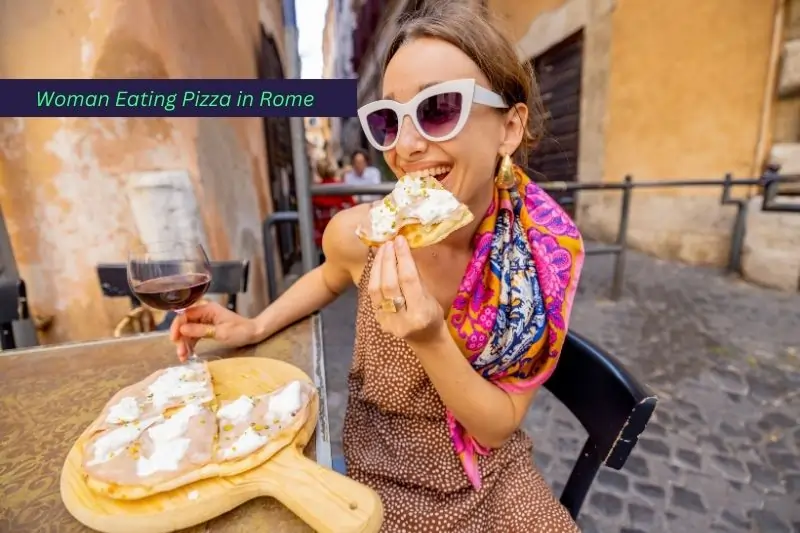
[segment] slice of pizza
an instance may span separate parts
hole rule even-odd
[[[470,223],[474,218],[467,206],[462,203],[435,178],[434,174],[447,169],[433,169],[425,172],[409,174],[399,179],[392,192],[370,210],[370,228],[357,227],[356,234],[367,246],[378,246],[393,239],[402,234],[407,240],[411,248],[420,248],[438,243],[454,232]]]
[[[201,361],[166,368],[155,372],[140,382],[124,388],[111,398],[94,424],[93,431],[98,431],[145,420],[164,413],[170,409],[191,403],[208,404],[215,400],[212,378],[206,362]]]
[[[220,475],[227,476],[241,473],[263,463],[287,445],[291,443],[308,419],[310,407],[316,391],[312,384],[304,381],[292,381],[279,389],[268,394],[253,396],[244,395],[233,401],[223,402],[216,414],[218,423],[218,444],[214,460],[220,464]]]
[[[216,469],[212,463],[217,435],[216,417],[210,408],[199,403],[189,403],[164,414],[159,414],[136,421],[124,423],[95,434],[85,445],[83,451],[83,467],[87,484],[92,491],[118,499],[137,499],[176,488],[198,480],[216,475]]]

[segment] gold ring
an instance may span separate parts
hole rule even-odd
[[[379,306],[379,309],[385,312],[393,313],[397,313],[399,309],[405,306],[406,302],[404,297],[400,296],[391,299],[387,298],[382,301]]]
[[[216,331],[215,326],[211,325],[207,327],[203,337],[209,339],[214,339],[215,337]]]

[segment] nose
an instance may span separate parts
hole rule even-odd
[[[427,147],[427,141],[419,134],[410,117],[405,116],[399,132],[397,142],[395,149],[399,157],[407,161],[412,160],[419,154],[424,152]]]

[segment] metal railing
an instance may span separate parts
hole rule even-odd
[[[693,188],[720,187],[721,191],[720,205],[736,206],[736,212],[732,229],[730,251],[727,266],[728,273],[742,274],[742,253],[746,231],[746,223],[750,201],[755,195],[751,190],[756,187],[763,187],[763,199],[761,210],[765,212],[800,213],[800,196],[793,202],[781,201],[780,186],[786,183],[800,183],[800,175],[780,176],[777,167],[771,167],[760,178],[734,179],[730,173],[719,179],[647,181],[635,182],[630,174],[620,182],[539,182],[540,187],[549,192],[605,191],[621,191],[620,220],[613,244],[587,246],[586,256],[615,255],[611,289],[611,300],[618,300],[623,293],[631,205],[634,189]],[[297,212],[273,212],[263,223],[263,237],[268,286],[271,299],[278,294],[276,267],[274,263],[275,243],[271,229],[277,223],[297,223],[300,217]],[[362,194],[383,195],[390,193],[395,183],[387,182],[375,185],[311,184],[310,191],[311,196],[345,196]],[[748,187],[746,197],[734,198],[731,193],[735,187]],[[573,202],[571,198],[566,198],[559,203],[565,204]]]
[[[274,301],[279,293],[277,282],[277,269],[275,263],[275,255],[277,252],[275,245],[275,239],[272,233],[272,229],[275,224],[286,223],[297,224],[299,221],[299,213],[296,211],[286,211],[284,212],[276,212],[269,215],[262,224],[262,239],[264,251],[266,273],[267,279],[269,298]]]

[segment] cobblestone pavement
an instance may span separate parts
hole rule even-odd
[[[589,257],[573,315],[572,327],[615,355],[656,392],[660,400],[654,417],[622,472],[602,469],[583,508],[580,522],[584,533],[684,533],[727,532],[800,533],[800,295],[765,290],[728,278],[715,269],[694,268],[660,261],[638,254],[629,254],[624,298],[618,302],[608,301],[612,261],[609,257]],[[576,421],[548,392],[540,394],[524,424],[536,443],[535,460],[557,494],[561,490],[586,435]],[[333,436],[340,437],[346,400],[346,379],[351,359],[354,323],[354,293],[348,293],[324,311],[324,319],[330,414]],[[333,452],[341,454],[341,443],[336,441]]]

